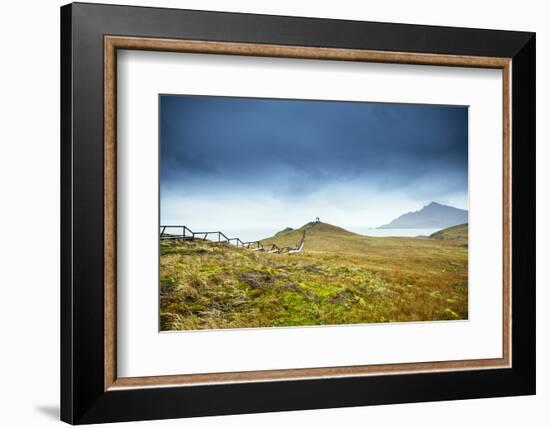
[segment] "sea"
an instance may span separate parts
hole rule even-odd
[[[421,236],[426,237],[441,229],[439,228],[415,228],[393,229],[380,229],[373,227],[351,227],[346,229],[357,234],[370,236],[383,237],[416,237]],[[279,229],[269,229],[234,229],[222,230],[229,238],[238,237],[244,241],[252,241],[261,240],[274,235]]]
[[[368,227],[356,227],[354,228],[349,228],[348,230],[362,235],[382,237],[417,237],[419,236],[426,237],[442,229],[440,228],[399,228],[383,229]]]

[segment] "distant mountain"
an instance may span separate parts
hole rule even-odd
[[[418,211],[413,212],[409,212],[398,217],[387,224],[379,227],[379,229],[404,228],[445,228],[469,222],[468,221],[468,211],[445,205],[434,202],[432,202]]]

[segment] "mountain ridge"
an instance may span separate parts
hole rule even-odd
[[[405,213],[394,219],[390,222],[377,228],[379,229],[406,228],[445,228],[461,224],[468,223],[468,211],[450,206],[437,203],[432,201],[430,204],[426,205],[419,210]]]

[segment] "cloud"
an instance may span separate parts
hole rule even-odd
[[[296,205],[297,201],[312,200],[320,201],[319,197],[341,199],[339,195],[354,192],[350,197],[359,201],[366,197],[384,199],[383,195],[393,194],[404,200],[431,200],[467,194],[468,112],[466,107],[397,104],[184,96],[162,96],[160,105],[161,183],[161,198],[174,201],[183,198],[198,200],[205,198],[223,199],[230,194],[232,198],[277,201],[281,210]]]

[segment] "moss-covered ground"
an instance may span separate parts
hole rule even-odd
[[[296,254],[270,254],[225,244],[199,240],[182,242],[170,241],[161,243],[160,278],[161,330],[242,328],[440,320],[468,319],[468,266],[467,227],[461,231],[467,235],[457,239],[369,237],[355,234],[325,223],[313,223],[299,229],[286,231],[264,241],[282,246],[296,245],[306,228],[305,250]]]

